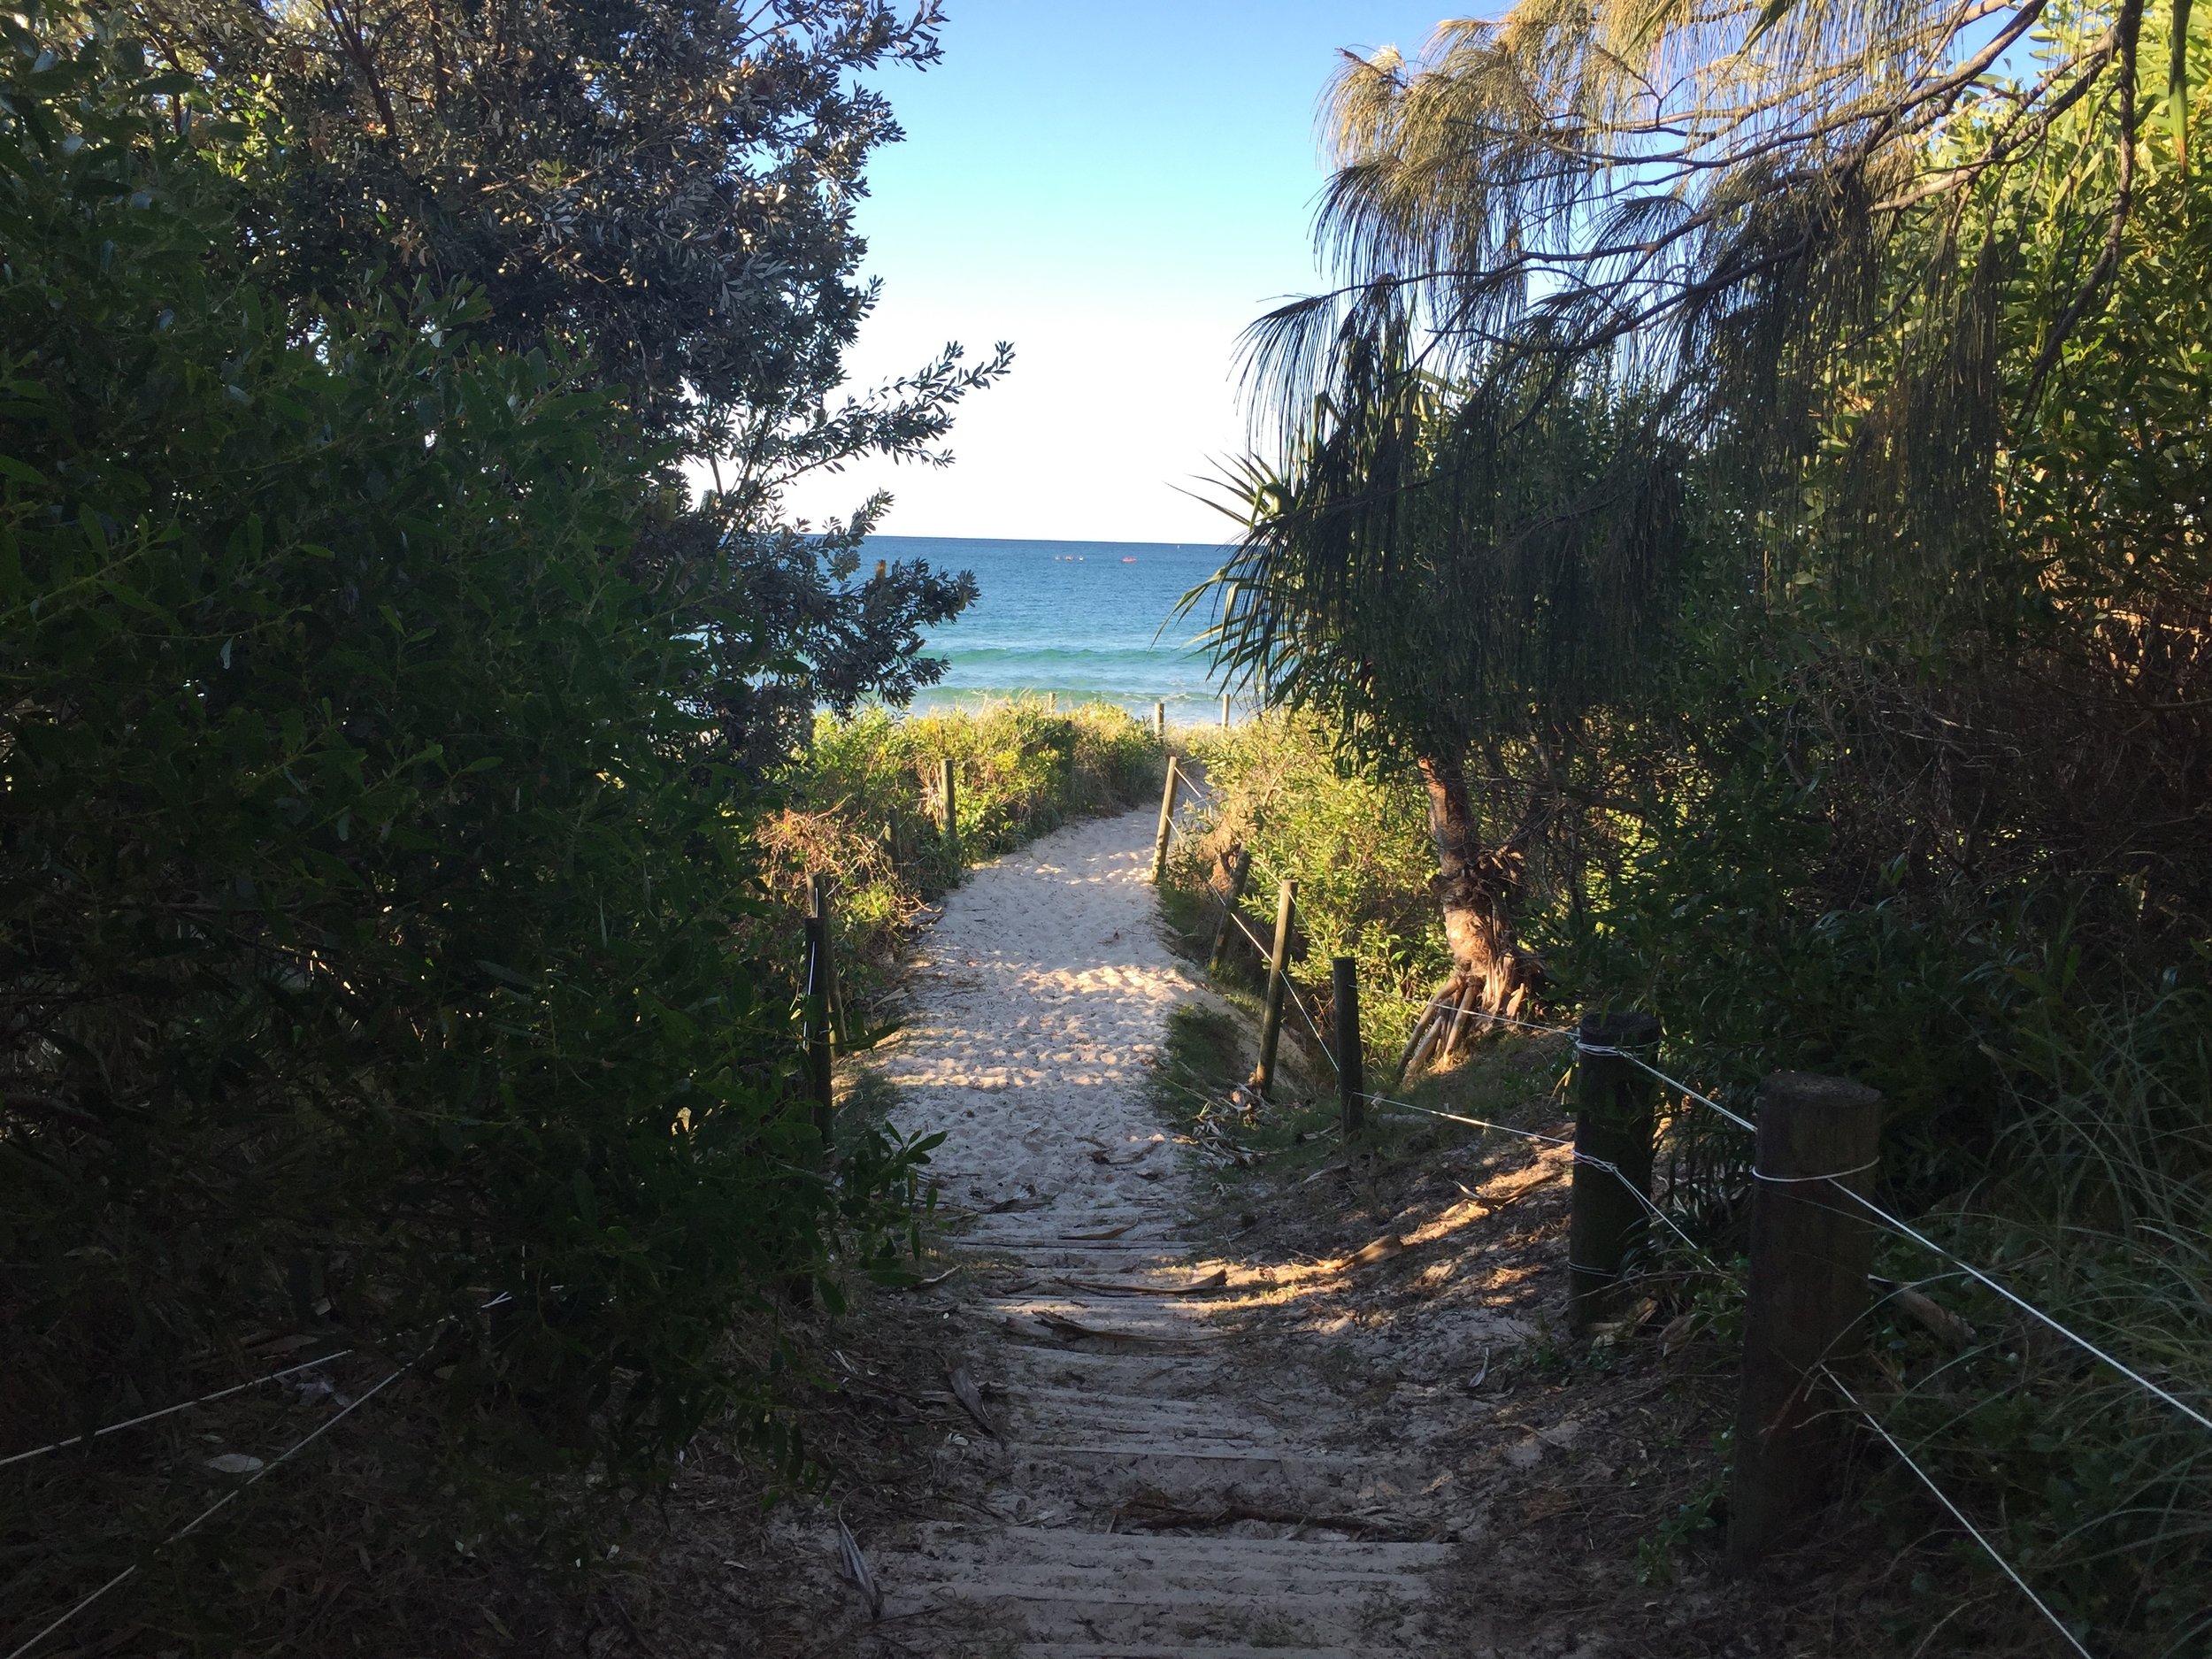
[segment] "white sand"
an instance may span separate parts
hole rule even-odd
[[[984,1212],[956,1234],[974,1271],[941,1289],[947,1330],[965,1329],[964,1361],[1004,1420],[1003,1436],[950,1432],[933,1467],[949,1502],[942,1522],[905,1527],[876,1557],[897,1639],[877,1653],[1011,1653],[1039,1659],[1332,1659],[1420,1651],[1428,1575],[1452,1558],[1443,1542],[1372,1542],[1306,1524],[1304,1517],[1371,1509],[1403,1517],[1442,1488],[1427,1457],[1402,1466],[1345,1443],[1361,1425],[1304,1371],[1279,1382],[1289,1349],[1240,1340],[1227,1314],[1235,1299],[1183,1294],[1202,1287],[1185,1159],[1155,1120],[1146,1087],[1174,1005],[1205,995],[1163,946],[1148,878],[1153,811],[1073,826],[977,872],[949,902],[910,982],[911,1023],[885,1057],[904,1130],[947,1132],[933,1171],[951,1203]],[[1174,1539],[1114,1530],[1125,1511],[1163,1503],[1204,1517],[1239,1502],[1256,1514]]]
[[[896,1119],[908,1133],[946,1132],[931,1171],[951,1202],[974,1209],[1044,1199],[1038,1219],[1070,1225],[1180,1209],[1187,1198],[1170,1146],[1137,1158],[1142,1145],[1163,1138],[1145,1098],[1146,1076],[1159,1056],[1170,1009],[1201,993],[1156,933],[1148,876],[1154,812],[1141,810],[1070,827],[976,870],[925,941],[909,982],[909,1025],[886,1049],[883,1070],[902,1095]],[[1099,1142],[1111,1148],[1112,1165],[1092,1158]]]

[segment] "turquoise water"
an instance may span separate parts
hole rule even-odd
[[[1190,644],[1210,619],[1210,608],[1174,619],[1178,600],[1218,568],[1224,549],[1210,545],[879,536],[869,538],[864,558],[926,559],[934,567],[972,570],[980,586],[980,599],[956,622],[929,635],[929,650],[951,663],[945,679],[917,697],[917,708],[941,707],[1022,694],[1057,694],[1062,706],[1087,700],[1109,700],[1149,718],[1154,702],[1165,702],[1171,721],[1190,723],[1220,718],[1219,687],[1210,682],[1206,658]]]

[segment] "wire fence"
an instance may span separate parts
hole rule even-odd
[[[80,1435],[33,1448],[0,1459],[0,1469],[18,1464],[202,1407],[335,1362],[361,1350],[346,1348],[225,1388],[105,1425]],[[192,1533],[411,1369],[421,1356],[419,1353],[350,1401],[342,1401],[339,1409],[296,1441],[250,1472],[239,1484],[153,1547],[148,1555],[159,1555]],[[124,1567],[0,1659],[26,1659],[47,1640],[140,1572],[140,1563]],[[511,1293],[500,1292],[478,1306],[477,1313],[488,1312],[515,1300]],[[442,1331],[463,1316],[455,1315],[416,1331]]]
[[[361,1394],[343,1405],[303,1437],[245,1477],[239,1484],[157,1544],[151,1554],[165,1552],[196,1531],[258,1483],[380,1394],[413,1365],[411,1361],[403,1363]],[[5,1655],[5,1659],[27,1659],[43,1642],[140,1572],[141,1564],[133,1562],[51,1620]]]
[[[1325,1035],[1318,1021],[1306,1005],[1306,991],[1286,972],[1281,978],[1285,1001],[1296,1013],[1313,1041],[1315,1050],[1326,1061],[1333,1071],[1340,1070],[1333,1042]],[[1263,959],[1272,956],[1273,943],[1256,931],[1240,911],[1232,897],[1218,891],[1209,881],[1203,890],[1221,911],[1226,921],[1239,930]],[[1189,834],[1171,816],[1168,819],[1171,834]],[[1183,779],[1184,787],[1197,787]],[[1294,926],[1296,902],[1293,900]]]
[[[242,1394],[331,1363],[355,1352],[353,1348],[344,1348],[205,1394],[88,1431],[85,1433],[39,1446],[0,1458],[0,1470],[68,1448],[83,1446],[99,1439]]]
[[[2212,1432],[2212,1417],[2025,1297],[1984,1267],[1969,1261],[1854,1188],[1847,1180],[1864,1170],[1839,1171],[1806,1177],[1777,1177],[1760,1171],[1754,1157],[1743,1168],[1753,1182],[1817,1183],[1856,1204],[1872,1223],[1949,1265],[2127,1382],[2199,1427]],[[1463,1001],[1440,996],[1420,1001],[1384,988],[1382,995],[1410,1012],[1417,1022],[1441,1010],[1525,1033],[1572,1039],[1578,1056],[1617,1058],[1640,1070],[1678,1097],[1709,1110],[1735,1131],[1756,1135],[1756,1124],[1721,1101],[1662,1069],[1637,1049],[1586,1041],[1578,1029],[1466,1006]],[[1902,1442],[1824,1363],[1820,1372],[1839,1397],[1929,1492],[2075,1653],[2092,1659],[2091,1651]],[[1736,1274],[1722,1267],[1678,1221],[1614,1162],[1576,1149],[1571,1163],[1610,1177],[1714,1275],[1738,1283]],[[1371,1093],[1356,1097],[1371,1108],[1409,1113],[1555,1147],[1575,1148],[1574,1141],[1523,1127]],[[1234,901],[1208,880],[1204,890],[1264,957],[1272,949],[1242,916]],[[1325,1040],[1286,972],[1285,987],[1319,1048],[1336,1065],[1334,1044]],[[1287,880],[1247,848],[1248,868],[1279,883]],[[1170,814],[1171,829],[1187,837],[1192,833]]]

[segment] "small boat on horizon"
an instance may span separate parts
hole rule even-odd
[[[1135,556],[1124,556],[1121,562],[1127,563],[1133,563],[1138,562]]]

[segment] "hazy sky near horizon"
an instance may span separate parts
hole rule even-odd
[[[1230,521],[1187,495],[1244,435],[1234,386],[1236,337],[1275,299],[1314,287],[1310,212],[1323,180],[1315,131],[1316,104],[1342,47],[1418,49],[1440,18],[1475,11],[1428,0],[949,0],[941,64],[878,78],[909,136],[876,156],[857,219],[884,296],[849,360],[856,383],[884,380],[919,366],[949,340],[979,354],[1006,338],[1018,353],[1010,377],[966,406],[952,439],[953,467],[866,465],[807,480],[790,503],[795,515],[843,515],[878,486],[897,497],[882,530],[902,534],[1191,541],[1224,540]]]

